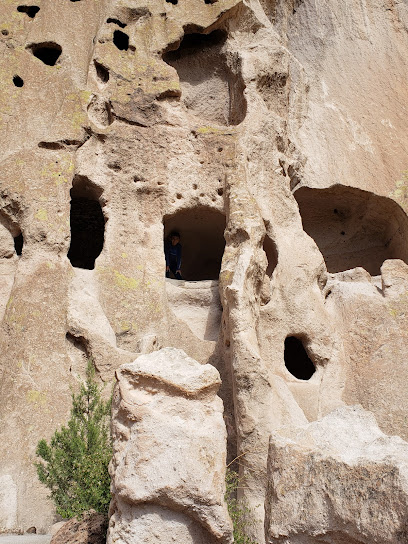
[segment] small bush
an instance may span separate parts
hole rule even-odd
[[[246,503],[245,499],[237,499],[236,496],[237,490],[242,487],[242,482],[237,472],[228,468],[227,467],[226,478],[226,488],[225,501],[226,499],[229,514],[233,523],[233,528],[234,544],[258,544],[247,535],[248,529],[254,526],[255,520],[254,522],[253,513]]]
[[[92,509],[102,513],[107,513],[110,500],[110,478],[108,472],[108,466],[112,453],[112,449],[110,433],[110,416],[111,400],[104,402],[101,398],[101,391],[95,381],[95,372],[92,362],[88,362],[86,381],[82,383],[78,394],[72,393],[72,401],[71,416],[66,426],[55,432],[49,444],[43,438],[37,445],[36,454],[43,460],[35,463],[39,479],[50,491],[50,498],[55,502],[57,513],[64,518],[71,518],[81,514],[87,510]]]

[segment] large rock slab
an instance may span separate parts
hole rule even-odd
[[[216,395],[220,382],[217,370],[209,365],[201,365],[187,356],[183,351],[172,348],[165,348],[157,352],[141,356],[131,364],[122,365],[116,372],[118,383],[114,393],[112,426],[114,445],[114,455],[110,467],[113,497],[107,544],[117,543],[136,544],[152,542],[159,543],[180,542],[187,544],[232,543],[231,524],[224,501],[226,454],[226,432],[222,414],[223,408],[221,399]]]
[[[292,544],[310,544],[320,542],[330,544],[402,544],[408,541],[407,509],[408,505],[408,443],[396,436],[390,437],[380,431],[373,415],[359,406],[339,408],[321,420],[302,427],[289,427],[271,435],[268,463],[268,481],[265,530],[267,543]]]

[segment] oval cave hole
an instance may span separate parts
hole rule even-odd
[[[177,50],[166,52],[163,56],[163,60],[177,71],[182,92],[181,98],[187,109],[202,119],[222,125],[237,125],[244,120],[246,113],[246,101],[243,93],[245,86],[241,73],[239,61],[230,62],[223,47],[228,36],[224,30],[216,30],[208,34],[186,33]]]
[[[24,83],[23,79],[20,76],[16,75],[13,78],[13,84],[17,87],[23,87]]]
[[[40,11],[40,7],[35,5],[21,5],[17,7],[17,11],[24,13],[26,13],[30,18],[34,18],[39,11]]]
[[[358,267],[362,267],[372,275],[379,275],[383,262],[388,259],[400,259],[408,264],[408,218],[402,209],[394,200],[366,191],[341,185],[336,185],[326,189],[299,188],[294,194],[298,204],[304,230],[316,243],[324,258],[328,272],[335,273]]]
[[[92,270],[95,266],[95,261],[102,251],[104,243],[104,233],[105,221],[99,199],[102,193],[101,189],[91,183],[86,177],[80,176],[75,176],[71,193],[70,228],[71,226],[71,244],[67,255],[73,267]]]
[[[316,370],[316,369],[313,363],[310,359],[305,349],[301,340],[294,336],[290,336],[285,339],[284,354],[285,365],[288,371],[296,378],[302,380],[308,380],[312,377]]]
[[[129,48],[129,36],[125,33],[119,30],[115,30],[113,34],[113,42],[116,47],[120,50],[128,50]]]
[[[203,207],[179,211],[175,214],[164,218],[164,232],[165,254],[169,250],[171,234],[175,232],[180,233],[180,243],[182,247],[181,264],[181,271],[183,278],[188,281],[211,280],[218,280],[225,246],[224,233],[226,222],[224,214],[210,208]]]
[[[23,245],[24,245],[24,241],[22,233],[21,233],[15,237],[14,238],[14,244],[15,250],[17,255],[20,256],[22,255]]]
[[[271,278],[273,273],[277,265],[278,261],[278,255],[275,243],[268,235],[265,235],[263,246],[264,251],[267,257],[268,265],[267,264],[266,274]]]
[[[50,66],[54,66],[59,58],[62,52],[61,46],[53,42],[42,42],[44,43],[33,44],[28,47],[32,51],[33,55],[43,62],[45,64]]]

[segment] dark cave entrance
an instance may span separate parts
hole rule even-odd
[[[179,232],[181,237],[180,241],[182,248],[182,265],[181,270],[183,278],[188,281],[211,280],[218,280],[221,267],[221,263],[225,246],[224,233],[226,222],[224,214],[214,209],[204,207],[182,210],[164,218],[164,238],[166,244],[172,232]]]
[[[288,371],[296,378],[302,380],[308,380],[312,377],[316,370],[315,366],[309,357],[303,345],[302,341],[298,338],[293,336],[290,336],[285,339],[284,354],[285,365]]]
[[[99,200],[102,190],[93,185],[87,178],[80,176],[75,176],[73,183],[73,187],[71,190],[71,209],[70,213],[71,241],[70,247],[67,255],[73,267],[92,270],[95,266],[95,261],[102,251],[104,242],[104,232],[105,220]]]

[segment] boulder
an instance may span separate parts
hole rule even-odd
[[[113,498],[110,511],[111,515],[107,542],[119,544],[166,543],[200,544],[233,543],[232,529],[225,502],[226,433],[221,399],[216,395],[220,382],[218,371],[210,365],[201,365],[179,349],[165,348],[155,352],[141,356],[132,363],[123,365],[116,372],[118,383],[114,393],[112,422],[114,453],[110,468]]]
[[[107,515],[90,510],[84,513],[82,518],[75,517],[63,524],[63,525],[53,536],[50,544],[105,544],[106,540],[106,534],[108,522]]]
[[[265,530],[266,541],[270,544],[310,544],[314,543],[341,544],[402,544],[408,542],[408,443],[396,436],[389,437],[380,431],[372,414],[359,406],[339,408],[320,420],[301,427],[287,427],[271,435],[268,462],[268,484],[265,508],[266,515]]]

